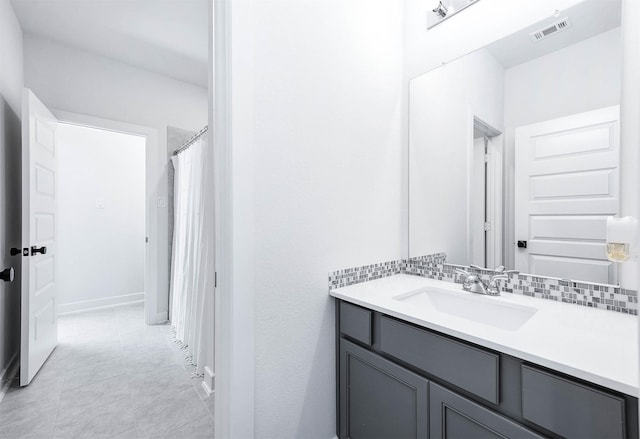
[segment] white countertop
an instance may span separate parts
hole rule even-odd
[[[462,291],[461,285],[412,275],[401,274],[337,289],[330,291],[331,296],[443,333],[580,378],[635,397],[639,395],[638,368],[638,317],[634,316],[504,292],[498,297],[485,296]],[[422,289],[426,287],[433,287],[459,294],[469,295],[471,300],[497,301],[536,308],[537,312],[523,325],[515,330],[502,329],[442,312],[428,306],[416,306],[394,299],[398,295]]]

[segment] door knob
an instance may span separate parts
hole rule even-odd
[[[36,246],[32,246],[31,249],[31,254],[32,256],[38,253],[44,255],[47,253],[47,249],[46,246],[41,247],[39,248]]]
[[[14,268],[11,267],[4,270],[0,272],[0,279],[3,281],[7,282],[11,282],[13,281],[15,276],[15,272]]]

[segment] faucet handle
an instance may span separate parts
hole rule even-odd
[[[462,275],[463,275],[462,283],[462,287],[464,291],[469,291],[471,286],[471,283],[477,278],[475,274],[470,273],[465,270],[460,269],[456,269],[456,272]]]
[[[491,277],[490,280],[489,286],[497,288],[500,280],[508,280],[509,278],[510,277],[504,274],[498,274]]]
[[[465,280],[469,278],[472,274],[465,270],[461,269],[455,269],[456,273],[460,274],[464,276],[465,276]]]
[[[510,277],[505,274],[500,273],[502,274],[498,274],[491,277],[490,280],[489,284],[487,288],[487,294],[492,295],[500,295],[499,282],[499,281],[504,280],[508,280],[509,278]]]
[[[474,264],[470,264],[469,267],[472,268],[479,270],[485,270],[487,269],[480,266]]]

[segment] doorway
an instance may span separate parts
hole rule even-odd
[[[108,122],[68,114],[51,123],[56,135],[45,137],[55,143],[49,150],[56,160],[52,168],[58,178],[45,180],[36,159],[34,190],[36,194],[55,194],[54,222],[48,236],[56,236],[50,251],[42,251],[43,255],[55,253],[55,272],[51,278],[60,292],[58,306],[62,313],[53,319],[58,341],[42,363],[33,362],[34,372],[25,380],[12,380],[3,399],[0,414],[0,437],[38,437],[105,436],[145,437],[149,436],[188,437],[193,433],[206,437],[213,434],[212,399],[203,393],[199,380],[194,380],[193,367],[185,362],[183,350],[173,340],[170,325],[145,325],[147,302],[140,293],[114,295],[113,279],[127,281],[131,288],[145,290],[145,273],[153,272],[153,267],[145,270],[145,241],[150,215],[146,215],[148,204],[147,165],[149,136],[139,135],[115,122],[110,129],[98,128]],[[39,340],[38,312],[36,322],[25,333]],[[36,125],[36,142],[45,139],[42,125]],[[43,276],[35,266],[35,285]],[[39,102],[27,89],[30,102]],[[42,239],[38,234],[45,228],[36,228],[35,238]],[[94,296],[106,291],[107,297]],[[94,297],[73,295],[88,293]],[[45,193],[41,190],[50,186],[51,190]]]
[[[58,295],[58,315],[109,307],[143,302],[145,295],[145,247],[147,223],[145,204],[145,160],[146,138],[138,135],[61,122],[57,128],[58,162],[58,265],[57,269]]]
[[[502,137],[501,132],[476,116],[473,120],[473,134],[470,165],[471,168],[469,198],[470,207],[469,222],[470,249],[469,253],[471,264],[482,267],[492,268],[502,265],[501,237],[502,171],[502,162],[501,151]]]
[[[155,184],[157,185],[161,175],[164,171],[164,165],[158,154],[158,134],[156,129],[122,122],[93,117],[64,111],[52,110],[59,123],[144,138],[145,142],[144,164],[145,182],[145,233],[143,238],[145,247],[144,256],[144,320],[147,325],[161,324],[168,321],[168,291],[166,297],[160,294],[161,290],[158,286],[160,277],[167,274],[159,265],[160,261],[158,256],[160,248],[159,244],[166,241],[160,222],[159,209],[166,207],[166,198],[156,198]]]

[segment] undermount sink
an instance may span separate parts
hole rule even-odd
[[[523,325],[537,312],[536,308],[522,305],[502,302],[493,297],[469,293],[460,293],[429,287],[392,297],[394,299],[418,307],[430,307],[440,312],[483,324],[507,330],[517,330]]]

